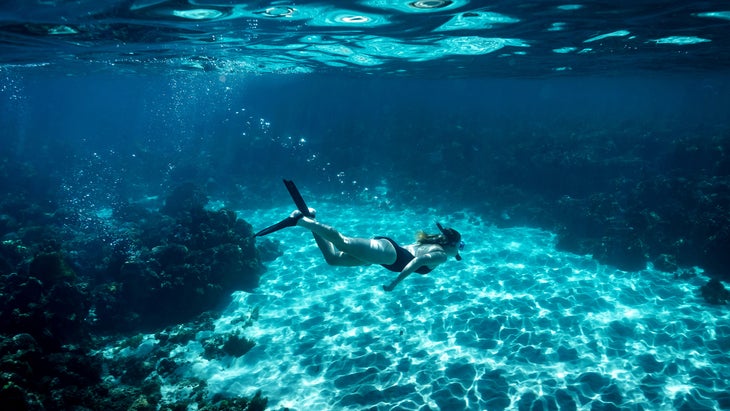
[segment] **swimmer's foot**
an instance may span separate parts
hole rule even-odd
[[[291,222],[291,226],[295,226],[304,216],[304,214],[299,210],[294,210],[289,216],[286,220]],[[310,214],[309,218],[314,219],[316,214],[316,210],[312,208],[308,208]]]
[[[384,291],[389,292],[393,290],[394,288],[393,286],[389,285],[384,285],[382,286]]]
[[[295,210],[286,218],[277,223],[262,230],[255,234],[255,236],[264,236],[284,228],[296,226],[297,224],[304,216],[302,212],[298,210]],[[316,212],[313,208],[308,208],[311,215],[313,219]]]

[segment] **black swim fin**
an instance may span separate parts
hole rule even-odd
[[[264,236],[269,234],[280,230],[284,228],[295,226],[299,218],[292,217],[288,217],[283,220],[260,231],[253,236]]]
[[[290,195],[298,209],[303,215],[309,217],[313,217],[309,210],[300,193],[293,181],[289,180],[283,179],[283,181]]]
[[[284,179],[283,181],[291,197],[298,209],[302,214],[304,216],[313,217],[305,203],[299,191],[293,181]],[[262,230],[256,233],[254,236],[263,236],[280,230],[284,228],[295,226],[297,222],[301,217],[287,217],[281,221]]]

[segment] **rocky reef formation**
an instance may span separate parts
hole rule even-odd
[[[172,348],[166,341],[183,338],[162,333],[156,355],[105,357],[95,351],[113,336],[161,329],[172,324],[190,324],[191,329],[201,325],[201,314],[226,306],[233,291],[255,289],[263,269],[249,225],[230,210],[206,210],[207,197],[193,185],[183,185],[172,191],[159,211],[133,204],[119,205],[110,216],[88,215],[79,217],[73,210],[49,203],[26,202],[22,193],[6,198],[0,205],[0,328],[0,403],[8,410],[87,409],[127,410],[186,409],[192,404],[207,410],[231,409],[258,410],[266,408],[266,399],[259,393],[253,399],[210,397],[203,382],[198,382],[191,396],[172,402],[163,400],[160,393],[161,379],[149,379],[150,371],[172,373],[177,367],[163,358]],[[208,356],[242,356],[256,344],[238,334],[223,341],[205,341]]]
[[[240,290],[251,291],[258,286],[258,280],[263,268],[257,252],[251,225],[236,217],[235,212],[224,209],[213,211],[203,209],[208,199],[194,185],[187,184],[177,187],[166,200],[159,215],[138,207],[130,206],[114,214],[124,224],[135,224],[131,241],[116,248],[105,272],[110,279],[96,287],[97,302],[95,313],[101,327],[109,329],[138,328],[152,328],[189,319],[201,312],[221,307],[233,291]]]

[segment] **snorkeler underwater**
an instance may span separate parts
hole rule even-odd
[[[13,1],[0,4],[0,407],[4,410],[529,410],[717,410],[730,409],[730,290],[730,11],[711,2],[479,2],[467,0],[385,0],[265,2],[191,0]]]
[[[332,227],[322,224],[315,220],[315,210],[307,206],[293,181],[284,179],[284,183],[297,208],[285,219],[256,233],[255,237],[267,235],[287,227],[301,226],[311,230],[315,240],[327,263],[334,266],[363,266],[373,264],[379,264],[391,271],[399,273],[398,277],[388,285],[383,285],[384,291],[392,291],[396,285],[413,272],[425,275],[444,262],[450,254],[458,261],[463,260],[459,254],[465,245],[457,231],[451,228],[445,228],[439,223],[435,223],[441,234],[429,235],[422,231],[417,235],[415,243],[402,247],[393,240],[387,237],[378,236],[371,239],[345,236]]]

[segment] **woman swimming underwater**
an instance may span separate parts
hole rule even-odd
[[[459,252],[464,246],[460,233],[451,228],[444,228],[441,224],[437,223],[440,234],[427,234],[422,231],[418,231],[415,243],[401,247],[393,240],[387,237],[376,237],[371,239],[345,236],[332,227],[322,224],[314,219],[314,210],[310,209],[311,217],[305,216],[298,210],[293,211],[289,218],[296,221],[296,225],[310,230],[327,263],[336,266],[360,266],[372,264],[379,264],[391,271],[400,273],[397,278],[388,285],[383,286],[384,291],[392,291],[398,284],[412,273],[427,274],[452,256],[461,261]]]

